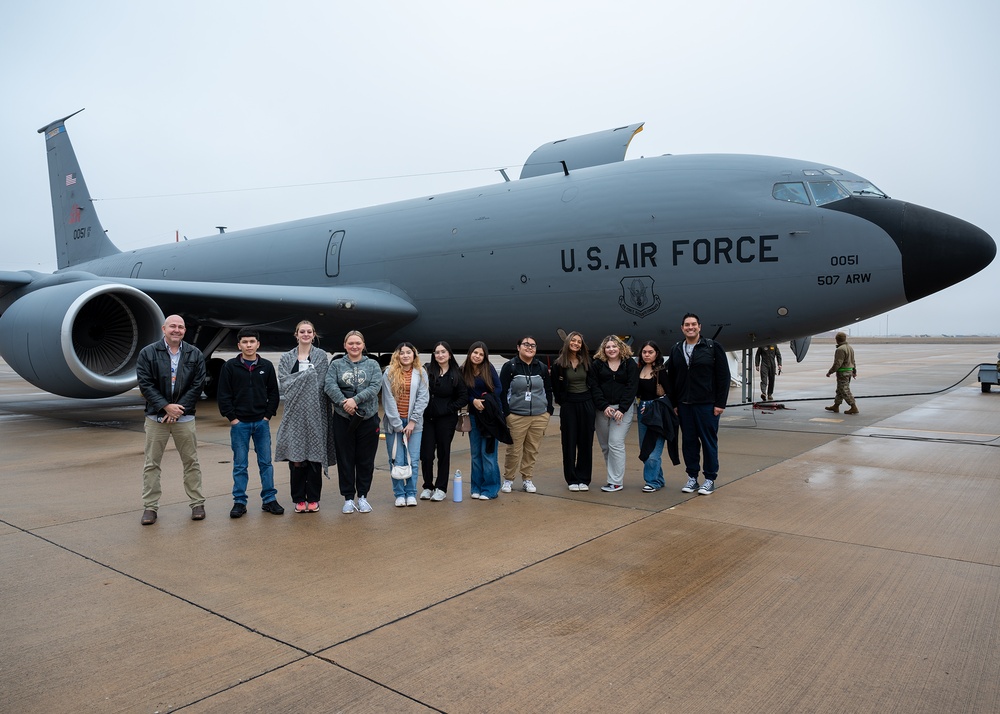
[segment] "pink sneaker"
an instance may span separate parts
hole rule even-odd
[[[302,513],[306,512],[307,508],[307,502],[299,502],[295,504],[295,513]]]
[[[307,508],[309,512],[316,512],[320,510],[319,502],[308,502]]]

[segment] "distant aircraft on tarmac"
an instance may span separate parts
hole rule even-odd
[[[958,218],[889,197],[863,177],[819,162],[749,155],[669,155],[625,161],[625,152],[642,123],[544,144],[530,155],[518,178],[493,185],[122,252],[105,235],[65,127],[66,117],[44,126],[59,268],[54,274],[0,270],[0,354],[20,376],[45,391],[70,397],[97,399],[135,387],[135,360],[142,347],[160,338],[164,313],[183,315],[190,340],[208,356],[221,347],[231,349],[240,326],[258,325],[269,348],[290,347],[295,323],[309,318],[336,348],[347,329],[361,329],[371,352],[389,351],[404,339],[426,347],[444,338],[460,353],[475,340],[484,340],[495,352],[512,351],[520,335],[533,334],[541,352],[558,350],[564,334],[576,329],[595,342],[610,333],[669,343],[679,339],[682,314],[698,312],[706,335],[734,350],[790,340],[800,360],[812,335],[879,314],[951,286],[987,267],[996,254],[996,242],[984,231]],[[217,374],[222,359],[209,360],[209,375]]]

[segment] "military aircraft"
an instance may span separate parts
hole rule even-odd
[[[533,334],[541,351],[557,351],[566,332],[577,329],[596,342],[609,333],[673,343],[685,311],[700,314],[704,335],[718,339],[729,351],[789,340],[801,360],[811,335],[878,314],[946,288],[987,267],[997,252],[989,234],[958,218],[889,197],[863,177],[822,163],[753,155],[672,155],[626,160],[624,155],[642,123],[544,144],[530,155],[517,180],[499,180],[492,185],[124,252],[107,239],[64,125],[71,115],[42,127],[47,151],[58,264],[57,272],[0,271],[0,354],[19,375],[43,390],[68,397],[93,398],[117,394],[134,387],[136,354],[159,337],[164,314],[181,313],[188,325],[187,338],[208,355],[236,341],[232,331],[247,325],[259,326],[269,347],[290,346],[294,324],[308,318],[337,345],[347,329],[361,329],[371,352],[390,350],[404,339],[423,347],[445,338],[459,353],[475,340],[485,340],[495,352],[512,351],[520,336]],[[218,358],[209,360],[210,376],[222,362]]]

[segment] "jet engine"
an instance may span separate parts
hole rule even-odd
[[[0,354],[11,368],[30,383],[48,392],[72,398],[93,398],[110,396],[127,391],[137,384],[135,368],[139,351],[162,335],[163,314],[155,302],[143,292],[130,286],[93,280],[83,280],[46,286],[19,297],[0,317]]]

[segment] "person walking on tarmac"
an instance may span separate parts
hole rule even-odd
[[[768,344],[758,348],[755,355],[755,367],[760,374],[760,383],[761,399],[765,401],[772,401],[776,375],[781,374],[782,364],[781,354],[776,344]]]
[[[825,411],[838,412],[842,401],[847,403],[850,407],[844,414],[858,414],[859,410],[850,389],[850,381],[857,376],[854,350],[847,342],[847,334],[843,332],[838,332],[835,337],[837,345],[833,364],[826,376],[836,374],[837,384],[834,405],[825,407]]]

